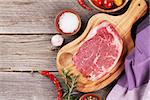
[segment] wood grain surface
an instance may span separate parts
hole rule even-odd
[[[54,85],[53,84],[49,79],[43,76],[38,73],[33,73],[23,72],[25,73],[19,72],[0,72],[0,100],[56,100],[57,92]],[[94,93],[103,96],[103,98],[106,98],[107,94],[108,94],[112,87],[115,83],[115,82],[105,88]],[[64,86],[63,81],[60,77],[58,77],[59,81],[60,81],[62,86]],[[80,93],[76,91],[75,94],[78,94],[78,96],[82,95],[84,93]],[[58,72],[53,72],[54,75],[58,75]]]
[[[45,69],[45,70],[56,71],[55,64],[55,59],[57,51],[51,52],[53,51],[50,51],[51,48],[50,39],[52,35],[57,33],[56,29],[55,31],[54,19],[58,12],[64,9],[72,9],[76,11],[81,15],[82,21],[82,27],[81,32],[83,31],[89,18],[97,11],[90,12],[79,6],[76,0],[67,0],[69,1],[63,0],[14,0],[0,0],[0,52],[0,70],[7,71],[27,71]],[[69,38],[65,41],[70,41],[74,39],[74,37],[78,36],[74,36]]]
[[[82,27],[85,27],[85,23],[87,23],[88,19],[95,13],[96,13],[95,11],[91,12],[84,9],[77,3],[77,0],[0,0],[0,33],[3,34],[42,34],[40,33],[46,34],[50,34],[57,33],[56,29],[55,28],[54,21],[55,17],[58,13],[60,11],[64,9],[72,9],[79,13],[82,19],[82,23],[83,21]]]
[[[87,20],[94,14],[98,12],[96,11],[90,12],[84,9],[78,4],[76,0],[0,0],[0,100],[55,100],[57,95],[57,91],[52,83],[49,79],[40,75],[37,71],[42,70],[48,70],[54,73],[55,75],[58,74],[55,63],[56,55],[60,48],[55,49],[57,50],[51,51],[52,44],[50,44],[50,40],[53,35],[58,34],[55,28],[54,21],[55,17],[59,11],[66,9],[72,9],[79,13],[81,17],[82,21],[82,27],[80,31],[77,35],[69,37],[65,37],[65,44],[73,40],[79,36],[84,30],[86,26]],[[107,88],[96,92],[96,93],[101,95],[105,98],[112,87],[112,85]],[[60,77],[58,77],[62,84]],[[30,73],[34,70],[33,74]],[[80,96],[83,93],[79,93]]]
[[[55,100],[56,96],[57,96],[57,92],[54,85],[52,83],[49,79],[39,74],[35,73],[33,74],[29,73],[25,73],[7,72],[0,72],[0,99],[3,100]]]
[[[55,50],[50,50],[53,48],[50,42],[52,35],[0,35],[0,71],[35,71],[42,70],[57,71],[55,62],[57,53],[59,48]],[[65,38],[65,42],[64,44],[68,43],[68,42],[73,40],[77,36],[73,36],[69,38],[67,37]]]
[[[0,35],[0,69],[4,71],[23,71],[40,70],[45,70],[56,71],[55,64],[55,56],[56,58],[57,51],[51,51],[51,48],[50,39],[52,35]]]

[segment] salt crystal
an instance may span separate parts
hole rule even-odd
[[[65,33],[72,33],[77,30],[77,29],[79,25],[79,20],[77,16],[78,15],[76,15],[73,13],[69,12],[65,12],[65,13],[61,15],[59,19],[59,23],[57,24],[59,24],[59,28]]]

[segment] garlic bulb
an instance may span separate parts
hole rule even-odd
[[[54,35],[51,39],[51,44],[56,47],[61,46],[63,44],[64,38],[60,35]]]

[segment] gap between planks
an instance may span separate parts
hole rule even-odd
[[[50,42],[50,40],[53,35],[0,35],[0,71],[38,71],[42,70],[57,71],[55,62],[57,53],[60,48],[56,49],[55,51],[51,51],[52,46]],[[79,36],[77,35],[75,36],[69,37],[65,37],[65,41],[64,45],[77,38]]]
[[[86,28],[85,27],[87,22],[90,17],[98,12],[99,11],[92,10],[94,11],[89,11],[84,9],[80,6],[76,0],[0,0],[0,33],[3,34],[39,34],[43,33],[46,34],[53,33],[57,33],[54,22],[56,16],[61,10],[68,9],[72,9],[76,11],[80,14],[82,21],[82,27]]]
[[[0,72],[0,99],[3,100],[55,100],[55,99],[57,95],[57,90],[56,90],[54,85],[53,84],[47,77],[43,76],[38,73],[32,73],[34,74],[29,73],[25,73],[7,72]],[[58,77],[60,82],[62,83],[62,81],[60,77]],[[55,75],[59,74],[56,72],[57,73],[52,73]]]
[[[0,72],[0,99],[3,100],[38,100],[55,100],[56,96],[57,96],[57,92],[54,85],[53,84],[47,77],[43,76],[38,73],[33,73],[23,72],[25,73],[17,72]],[[104,100],[105,100],[108,94],[112,88],[116,83],[117,82],[113,82],[113,83],[102,89],[98,91],[94,92],[94,93],[102,96]],[[57,78],[59,81],[62,87],[64,86],[64,82],[61,77],[58,76],[58,72],[52,72]],[[75,93],[79,95],[77,96],[80,96],[84,93],[77,92]]]

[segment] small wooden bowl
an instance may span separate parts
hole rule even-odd
[[[81,19],[78,13],[72,10],[63,10],[59,12],[55,19],[55,23],[56,29],[60,34],[70,36],[75,34],[80,30],[81,26]],[[74,14],[78,17],[79,23],[78,28],[72,33],[66,33],[62,31],[59,27],[59,23],[58,25],[59,21],[59,17],[60,18],[62,14],[67,13],[65,12],[70,12]]]
[[[79,100],[87,100],[84,98],[88,97],[92,96],[90,97],[96,97],[98,99],[96,100],[101,100],[103,99],[99,96],[95,94],[89,93],[90,94],[85,94],[82,96],[81,96]]]
[[[116,12],[120,10],[126,6],[126,5],[129,1],[130,0],[125,0],[123,4],[120,6],[115,8],[109,9],[104,9],[96,6],[92,1],[93,0],[88,0],[93,7],[102,12],[106,12],[111,13],[112,12]]]

